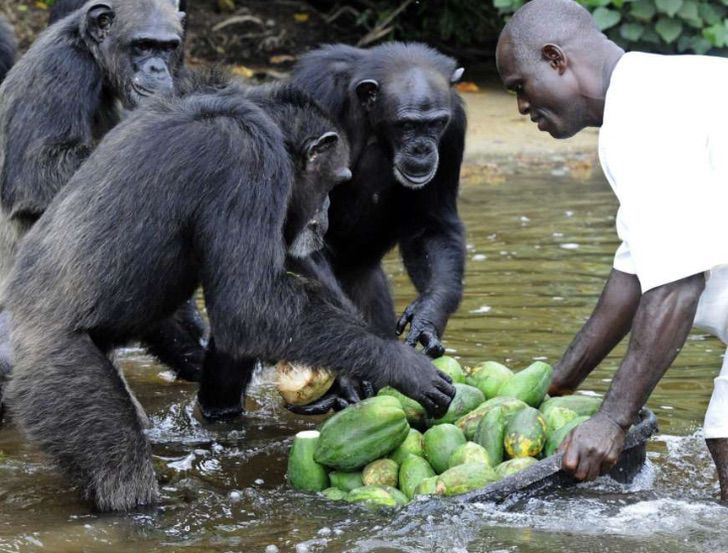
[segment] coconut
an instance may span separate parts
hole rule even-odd
[[[331,387],[335,379],[335,374],[331,370],[323,368],[312,368],[305,365],[281,361],[276,364],[277,376],[277,387],[280,394],[286,402],[292,405],[305,405],[322,397]]]

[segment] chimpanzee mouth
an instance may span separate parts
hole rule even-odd
[[[132,82],[131,85],[132,91],[142,98],[147,98],[156,95],[159,91],[155,89],[150,89],[136,83]]]
[[[423,187],[433,179],[438,169],[438,164],[435,164],[431,171],[423,175],[413,175],[403,172],[400,168],[395,165],[394,168],[394,174],[396,179],[403,185],[408,188],[414,189],[418,189]]]

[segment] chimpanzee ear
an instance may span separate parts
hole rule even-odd
[[[455,84],[460,81],[464,73],[464,67],[460,67],[456,69],[455,70],[451,76],[450,81],[451,84]]]
[[[379,88],[379,83],[375,80],[369,79],[365,79],[356,84],[356,92],[361,105],[367,110],[371,109],[376,101]]]
[[[101,43],[107,36],[113,23],[115,17],[115,13],[111,5],[104,3],[98,3],[91,6],[86,13],[86,29],[91,38],[97,43]]]
[[[311,142],[307,147],[306,156],[308,163],[312,162],[322,153],[335,146],[339,140],[339,135],[335,132],[327,132]]]

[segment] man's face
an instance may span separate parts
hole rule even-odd
[[[499,73],[505,86],[516,94],[518,109],[521,114],[528,115],[541,131],[546,131],[555,138],[569,138],[587,126],[584,101],[579,92],[579,87],[572,70],[567,66],[562,66],[544,57],[537,61],[520,60],[515,56],[509,37],[503,37],[499,43],[496,55]]]

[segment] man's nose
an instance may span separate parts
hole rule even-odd
[[[530,110],[530,103],[525,99],[519,96],[517,99],[518,110],[522,115],[526,115],[529,114]]]

